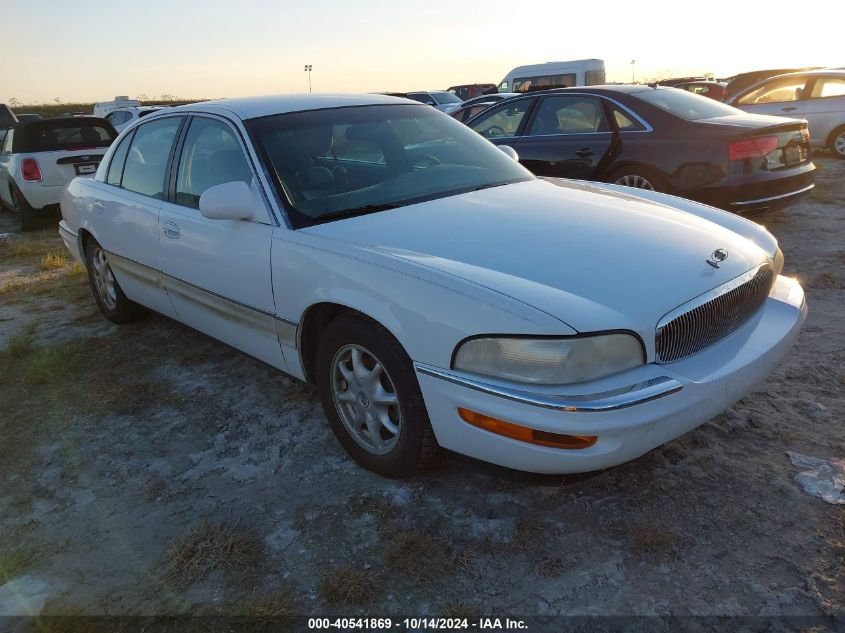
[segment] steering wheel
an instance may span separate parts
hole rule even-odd
[[[443,164],[435,155],[427,155],[421,156],[413,160],[412,164],[416,166],[417,165],[428,167],[435,166],[440,166]]]
[[[501,126],[495,125],[487,129],[486,134],[487,138],[491,138],[505,135],[505,131]]]

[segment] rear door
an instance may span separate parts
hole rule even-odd
[[[110,160],[103,183],[94,181],[91,186],[97,188],[89,203],[91,226],[99,243],[107,253],[111,267],[119,283],[129,298],[167,316],[175,317],[175,311],[163,288],[162,277],[162,262],[158,223],[167,172],[176,138],[185,116],[168,116],[146,123],[121,139]]]
[[[794,118],[804,118],[805,106],[805,90],[808,79],[807,75],[797,75],[771,79],[736,99],[733,104],[745,111],[754,113],[789,117]]]
[[[609,124],[600,98],[592,95],[561,95],[542,96],[521,138],[516,143],[515,148],[523,165],[538,176],[562,177],[591,180],[613,144],[614,135]]]
[[[284,370],[285,365],[276,331],[275,307],[271,281],[270,250],[274,223],[260,193],[254,169],[246,154],[240,133],[227,120],[211,115],[196,115],[191,118],[177,149],[178,160],[172,170],[168,198],[162,206],[160,218],[161,250],[163,259],[164,285],[181,321]],[[199,201],[201,194],[214,185],[241,180],[251,185],[263,207],[255,211],[262,216],[260,220],[231,220],[209,219],[200,214]]]
[[[814,145],[824,146],[834,129],[845,123],[845,76],[823,76],[813,79],[807,87],[809,99],[805,101],[804,117],[808,122],[811,139]]]

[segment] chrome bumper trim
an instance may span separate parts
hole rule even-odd
[[[811,191],[815,186],[815,184],[810,184],[809,186],[792,192],[769,197],[746,201],[736,202],[731,202],[729,206],[744,206],[768,202],[774,201],[802,194]]]
[[[414,363],[415,368],[419,373],[447,381],[477,391],[528,405],[568,412],[602,412],[618,410],[642,404],[681,391],[683,386],[679,381],[667,376],[662,376],[621,388],[599,393],[579,395],[549,395],[490,384],[476,379],[420,363]]]

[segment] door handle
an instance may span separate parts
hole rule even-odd
[[[782,108],[783,113],[784,112],[787,112],[794,111],[798,109],[797,107],[786,107]]]
[[[173,239],[178,239],[181,234],[180,227],[173,222],[169,221],[165,221],[163,224],[163,231],[166,237]]]
[[[576,150],[575,155],[581,157],[586,157],[591,156],[594,154],[594,150],[590,148],[583,148],[577,151]]]

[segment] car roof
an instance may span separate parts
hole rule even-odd
[[[816,69],[812,70],[791,72],[773,76],[761,81],[760,83],[773,79],[786,77],[803,75],[818,76],[824,76],[845,77],[845,70],[831,69]]]
[[[285,113],[322,109],[370,105],[405,104],[419,105],[418,101],[379,94],[288,94],[214,100],[162,109],[167,113],[186,111],[217,113],[232,113],[244,120]]]
[[[519,93],[519,97],[526,96],[533,96],[539,94],[548,94],[578,92],[619,93],[625,93],[630,94],[650,90],[665,90],[672,89],[674,87],[649,84],[607,84],[603,85],[584,86],[561,88],[553,88]]]

